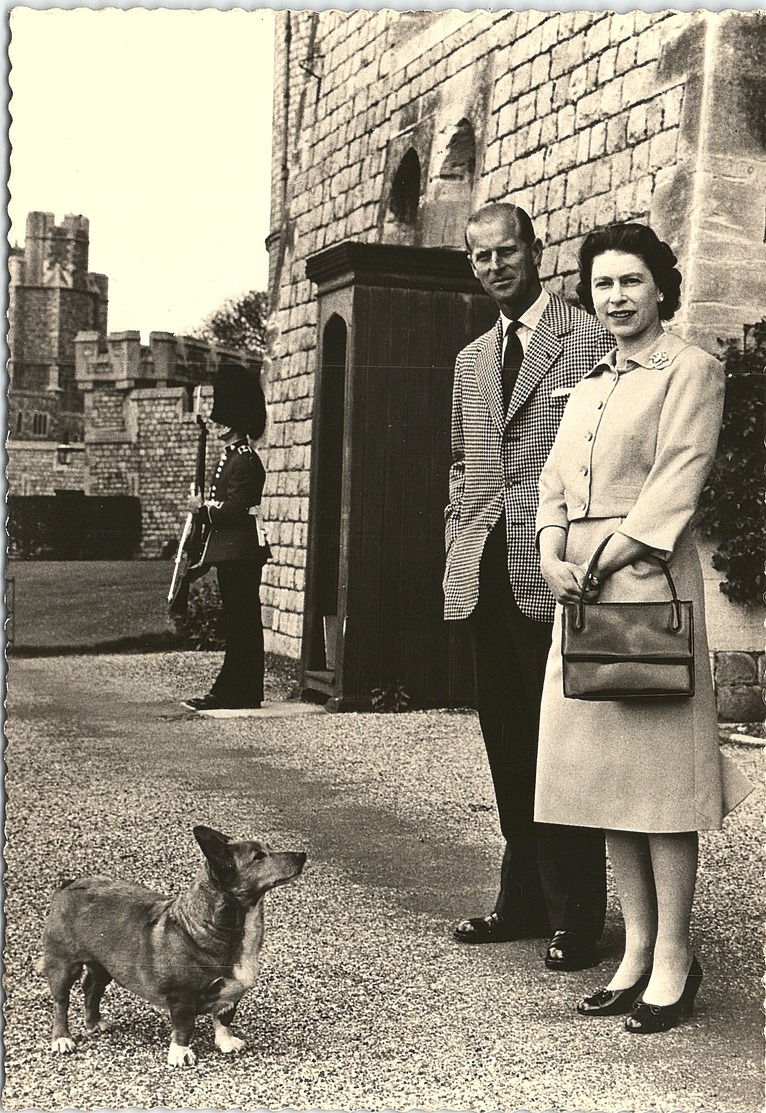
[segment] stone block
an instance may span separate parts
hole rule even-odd
[[[558,112],[556,119],[557,121],[557,139],[561,140],[573,135],[575,128],[575,109],[573,105],[568,104]]]
[[[653,77],[652,67],[647,65],[637,67],[626,73],[623,79],[623,103],[628,107],[639,103],[647,98],[647,92],[655,88]]]
[[[573,69],[581,60],[581,56],[578,50],[573,49],[570,41],[565,41],[557,44],[551,51],[550,68],[549,73],[552,78],[557,78]]]
[[[550,56],[544,53],[533,56],[530,79],[532,87],[539,87],[548,81],[550,74]]]
[[[754,685],[758,679],[756,659],[748,653],[732,651],[718,651],[715,655],[715,662],[714,673],[716,685],[720,686]]]
[[[557,134],[557,123],[556,116],[549,112],[542,120],[540,128],[539,141],[542,147],[546,149],[556,140]]]
[[[595,20],[587,34],[586,45],[586,54],[590,57],[595,57],[607,48],[610,42],[610,27],[612,18],[611,14],[605,14],[600,16],[596,16]]]
[[[663,118],[662,119],[663,126],[667,128],[679,126],[681,121],[684,92],[684,86],[677,86],[673,88],[665,91],[662,97]]]
[[[578,101],[576,111],[576,126],[577,130],[587,127],[600,119],[601,111],[601,91],[598,89],[587,93]]]
[[[512,97],[517,99],[529,93],[531,85],[532,64],[528,60],[513,70]]]
[[[617,50],[614,46],[604,52],[600,57],[598,61],[598,82],[599,86],[603,86],[614,78],[617,72]]]
[[[597,122],[591,130],[589,146],[589,158],[591,161],[595,159],[600,159],[605,152],[606,146],[606,126],[604,122]]]
[[[762,689],[766,689],[766,653],[760,653],[757,658],[757,682],[761,687]]]
[[[649,168],[649,161],[650,145],[648,139],[634,145],[632,152],[631,165],[631,175],[635,181],[639,176],[647,172]]]
[[[558,41],[558,16],[554,15],[546,19],[541,28],[541,34],[540,49],[546,53],[551,54]]]
[[[612,13],[610,24],[610,40],[612,44],[622,44],[627,40],[631,40],[635,33],[635,15],[633,12],[621,13],[615,13]]]
[[[624,114],[620,114],[611,118],[607,122],[607,130],[606,149],[607,153],[615,152],[624,150],[627,146],[627,116]]]
[[[583,96],[589,91],[588,78],[588,67],[586,63],[582,63],[573,70],[570,76],[569,83],[569,96],[571,103],[576,105],[582,96]]]
[[[634,145],[644,140],[647,135],[647,106],[645,103],[633,107],[629,112],[627,118],[627,139],[630,144]]]
[[[651,209],[654,182],[651,174],[646,174],[635,183],[633,189],[633,212],[638,220],[647,219]]]
[[[562,206],[552,212],[548,220],[548,237],[550,243],[557,244],[561,244],[567,237],[567,223],[569,216],[567,209]]]
[[[653,171],[675,164],[677,153],[678,129],[674,128],[653,137],[650,141],[649,158],[649,169]]]
[[[637,49],[637,43],[635,38],[629,37],[619,45],[617,52],[615,68],[617,74],[623,74],[631,70],[636,63]]]
[[[743,686],[718,687],[716,693],[718,712],[718,718],[720,722],[762,722],[766,714],[766,710],[761,689],[755,686]]]
[[[622,111],[622,83],[619,78],[615,78],[602,86],[600,90],[599,113],[600,117],[606,126],[615,115]]]
[[[606,193],[611,189],[612,179],[612,165],[610,159],[601,158],[595,165],[593,175],[592,188],[594,195],[600,195]]]
[[[577,135],[576,158],[575,157],[576,169],[581,171],[589,160],[590,142],[590,130],[579,131]]]
[[[517,105],[515,101],[514,102],[504,105],[498,116],[497,129],[497,137],[506,137],[515,131],[517,123]]]
[[[564,203],[566,183],[566,179],[564,175],[559,175],[549,179],[548,186],[548,207],[550,212],[555,213]]]
[[[530,122],[535,119],[535,99],[536,95],[534,91],[530,91],[520,97],[517,108],[517,122],[519,126]]]

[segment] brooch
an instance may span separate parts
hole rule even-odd
[[[669,362],[669,357],[666,351],[655,351],[649,360],[652,367],[660,369],[665,367]]]

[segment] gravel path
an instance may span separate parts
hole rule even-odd
[[[662,1036],[639,1039],[623,1032],[620,1021],[583,1021],[572,1010],[579,996],[607,979],[620,951],[620,918],[612,890],[600,969],[562,976],[544,971],[541,940],[470,949],[451,942],[451,924],[462,915],[487,910],[493,894],[500,840],[478,724],[471,713],[437,711],[392,715],[331,714],[295,705],[286,713],[216,720],[183,712],[178,698],[204,690],[218,659],[212,654],[168,653],[153,655],[11,659],[7,732],[6,1008],[4,1109],[110,1108],[430,1110],[716,1110],[747,1113],[763,1107],[761,1026],[760,789],[729,819],[723,832],[703,836],[694,941],[706,973],[693,1020]],[[267,897],[267,936],[261,980],[243,1000],[235,1025],[247,1048],[234,1059],[215,1052],[209,1020],[200,1020],[194,1040],[199,1066],[175,1071],[165,1065],[168,1020],[143,1002],[111,985],[104,1002],[114,1029],[96,1039],[83,1034],[77,989],[73,994],[73,1033],[81,1042],[72,1057],[55,1057],[48,1049],[51,999],[35,967],[49,894],[62,878],[84,872],[109,873],[173,893],[188,884],[201,858],[189,828],[200,821],[234,835],[266,837],[276,848],[308,850],[309,864],[301,880]],[[730,746],[727,751],[760,783],[761,750]],[[289,669],[268,676],[267,701],[284,700],[291,688]]]

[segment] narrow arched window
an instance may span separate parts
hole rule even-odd
[[[393,178],[389,206],[389,211],[395,220],[403,224],[415,224],[420,197],[421,183],[421,171],[420,160],[415,150],[411,147],[403,157]]]

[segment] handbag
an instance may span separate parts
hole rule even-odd
[[[667,562],[653,554],[649,557],[661,566],[671,593],[671,600],[655,602],[626,602],[584,603],[585,587],[610,536],[597,547],[591,558],[578,602],[563,604],[562,642],[563,684],[564,697],[575,699],[601,701],[655,697],[691,697],[695,689],[693,619],[692,601],[680,601]]]

